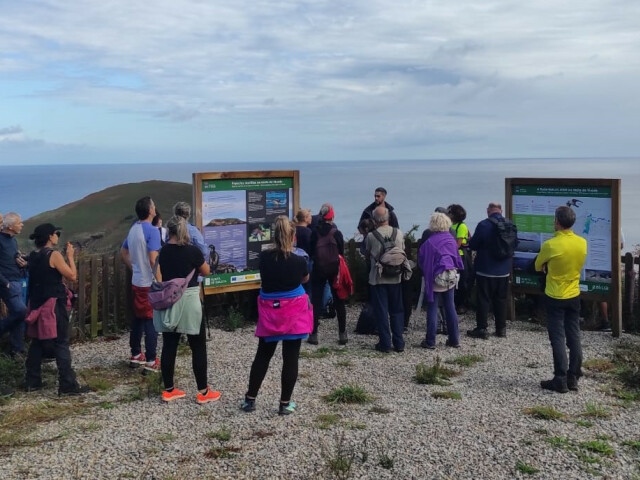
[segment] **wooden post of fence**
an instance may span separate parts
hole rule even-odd
[[[78,261],[78,288],[77,313],[78,331],[82,338],[86,338],[85,319],[86,297],[87,275],[87,262],[85,258]]]
[[[98,300],[99,296],[98,281],[99,276],[98,273],[98,263],[99,257],[92,257],[91,262],[91,298],[90,315],[91,319],[90,332],[91,338],[97,337],[99,328],[98,321],[98,315],[99,309]]]
[[[112,331],[114,332],[118,330],[121,325],[121,319],[120,315],[122,286],[121,283],[121,268],[122,263],[119,258],[117,252],[113,257],[113,296],[112,294],[113,302],[113,318]]]
[[[102,254],[102,303],[101,307],[102,334],[105,335],[112,330],[111,323],[109,316],[109,299],[111,290],[110,281],[110,258],[109,254]]]

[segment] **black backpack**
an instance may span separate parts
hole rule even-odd
[[[517,237],[517,226],[508,219],[499,220],[494,217],[488,217],[489,221],[495,226],[493,235],[488,246],[488,250],[491,256],[497,260],[503,260],[512,257],[518,242]]]
[[[336,226],[332,226],[330,230],[326,235],[322,236],[318,233],[318,239],[315,247],[315,251],[313,268],[327,277],[334,275],[338,272],[339,266],[339,252],[337,242],[334,235],[337,230]]]

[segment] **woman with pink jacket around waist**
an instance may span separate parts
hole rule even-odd
[[[313,329],[313,312],[309,299],[302,286],[309,278],[307,263],[304,258],[294,254],[295,225],[285,216],[277,216],[274,226],[275,248],[260,252],[259,267],[261,279],[261,288],[258,300],[258,321],[256,332],[258,339],[258,348],[250,372],[249,387],[240,408],[246,412],[254,411],[257,395],[279,341],[282,341],[282,349],[283,363],[281,379],[281,394],[278,412],[281,416],[295,412],[296,405],[291,398],[298,374],[298,360],[301,343]]]

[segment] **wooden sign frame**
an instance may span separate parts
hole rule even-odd
[[[215,247],[225,271],[213,273],[203,279],[204,295],[241,291],[260,288],[260,280],[256,265],[258,252],[273,243],[271,235],[272,223],[276,216],[283,214],[291,218],[297,212],[300,203],[298,170],[281,171],[245,171],[193,173],[193,200],[195,225],[200,229],[207,245]],[[227,208],[233,218],[208,218]],[[241,192],[245,192],[244,201],[244,218],[235,218],[243,213],[234,201],[240,203],[244,200]],[[224,260],[234,257],[240,265],[240,270],[234,272],[235,265]],[[286,207],[281,204],[286,197]],[[234,248],[226,248],[229,244]],[[243,261],[242,250],[245,254]],[[206,195],[207,201],[203,201]]]
[[[621,225],[621,179],[589,179],[521,178],[505,178],[505,215],[518,226],[518,237],[532,231],[545,232],[540,234],[539,245],[554,232],[549,225],[549,216],[553,217],[555,209],[563,203],[545,206],[542,201],[536,202],[535,198],[556,200],[560,197],[581,215],[584,211],[579,210],[587,199],[606,199],[606,191],[610,192],[610,205],[609,218],[594,218],[587,213],[584,225],[574,225],[574,233],[587,237],[588,247],[588,255],[594,255],[596,250],[601,259],[609,261],[611,270],[584,269],[585,277],[581,279],[581,298],[610,302],[613,336],[619,336],[622,328],[621,289],[621,251],[620,247]],[[513,294],[518,293],[540,295],[544,293],[541,288],[527,285],[525,281],[526,274],[517,274],[518,251],[514,257],[510,297],[508,303],[511,307],[510,317],[514,318]],[[589,228],[597,228],[597,221],[610,221],[609,251],[602,250],[602,237],[592,241],[589,237]],[[536,205],[540,212],[531,216],[531,221],[518,223],[518,218],[524,218],[521,207],[516,204],[516,196],[522,196]],[[596,281],[587,281],[586,276],[589,271],[590,277]],[[588,257],[587,263],[595,263],[592,257]],[[610,283],[605,280],[610,273]]]

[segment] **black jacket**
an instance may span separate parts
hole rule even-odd
[[[398,220],[393,207],[385,201],[385,205],[389,212],[389,225],[394,228],[399,228]],[[364,219],[368,218],[373,220],[373,212],[379,205],[373,202],[364,209],[360,218],[359,223]]]

